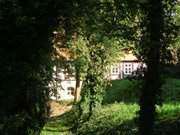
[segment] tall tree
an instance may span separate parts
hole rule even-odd
[[[143,6],[145,6],[144,10],[145,15],[144,26],[143,34],[141,42],[141,46],[143,50],[142,56],[144,54],[144,58],[147,65],[147,72],[145,73],[144,84],[142,90],[140,101],[140,108],[139,129],[139,134],[142,135],[152,135],[153,133],[154,124],[156,109],[156,105],[158,102],[158,97],[160,96],[161,90],[160,92],[161,82],[160,65],[163,60],[164,52],[167,48],[170,43],[169,41],[172,41],[173,37],[175,37],[174,33],[175,27],[170,23],[172,14],[171,10],[168,10],[170,6],[171,8],[175,3],[176,5],[176,1],[154,0],[150,0],[146,1],[143,1]]]
[[[160,67],[159,69],[160,63],[160,50],[162,42],[161,43],[162,35],[162,27],[163,23],[162,16],[162,1],[160,0],[150,0],[152,1],[148,1],[147,16],[148,21],[147,24],[146,28],[147,28],[146,34],[147,34],[146,42],[144,42],[149,48],[147,55],[147,60],[146,65],[147,63],[147,72],[145,73],[145,77],[143,89],[140,101],[140,108],[141,106],[140,113],[140,125],[139,129],[140,135],[152,135],[153,131],[154,122],[155,116],[155,107],[157,100],[157,94],[160,88]]]
[[[46,120],[48,112],[47,99],[48,101],[48,84],[51,77],[51,58],[52,46],[49,39],[52,29],[52,25],[55,25],[57,22],[57,14],[56,1],[51,1],[47,0],[43,1],[38,0],[36,1],[26,0],[28,1],[14,0],[0,0],[0,34],[1,36],[0,41],[1,45],[0,50],[0,95],[0,105],[1,103],[0,112],[0,123],[1,127],[0,130],[0,134],[5,135],[25,135],[32,134],[36,135],[39,134]]]

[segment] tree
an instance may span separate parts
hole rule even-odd
[[[151,135],[153,134],[153,130],[155,118],[156,108],[156,104],[158,104],[158,97],[160,97],[161,78],[160,65],[163,62],[164,58],[163,60],[164,53],[168,46],[174,38],[175,36],[174,29],[176,32],[174,25],[171,25],[170,20],[171,22],[171,13],[172,8],[176,2],[176,1],[153,0],[148,0],[143,3],[145,12],[145,18],[144,27],[142,39],[141,43],[142,51],[143,49],[142,54],[144,57],[145,61],[147,65],[147,72],[145,73],[144,84],[142,90],[140,101],[140,108],[139,129],[139,134],[142,135]],[[170,10],[168,10],[169,8],[170,6]]]
[[[74,58],[74,64],[73,64],[75,68],[75,72],[76,84],[74,96],[74,103],[76,103],[80,100],[81,90],[81,81],[83,81],[86,75],[87,67],[88,67],[89,55],[89,50],[87,46],[88,42],[86,38],[85,40],[85,37],[79,36],[77,38],[77,35],[73,37],[72,41],[70,46],[71,46],[70,48],[74,54],[75,55]]]
[[[7,135],[13,134],[14,135],[40,134],[40,132],[45,123],[46,119],[48,115],[48,108],[47,104],[49,87],[48,89],[48,85],[49,81],[51,78],[51,60],[52,46],[49,40],[53,26],[57,24],[57,13],[56,2],[47,0],[43,1],[32,1],[28,0],[24,2],[19,0],[0,0],[0,31],[1,37],[0,41],[1,45],[0,50],[0,77],[0,105],[1,103],[0,112],[0,123],[1,127],[0,130],[0,134]]]

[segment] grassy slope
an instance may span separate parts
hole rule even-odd
[[[137,104],[113,103],[115,104],[113,104],[105,105],[95,113],[92,117],[90,121],[85,123],[84,124],[78,131],[78,134],[85,135],[104,135],[102,134],[108,135],[112,134],[113,135],[119,134],[123,128],[123,132],[127,132],[128,133],[136,131],[136,127],[133,120],[136,116],[136,112],[139,108]],[[74,113],[70,112],[66,114],[63,114],[65,115],[59,117],[51,118],[45,127],[42,133],[42,135],[68,135],[72,134],[67,130],[71,127],[72,124],[73,114]]]
[[[104,99],[104,104],[101,109],[100,107],[94,115],[89,122],[84,123],[84,125],[78,130],[78,134],[85,135],[134,135],[137,130],[137,111],[139,110],[139,106],[134,102],[138,100],[133,96],[138,96],[138,90],[136,81],[120,80],[122,81],[113,81],[113,86],[108,90]],[[163,92],[163,96],[166,103],[161,106],[157,106],[158,115],[158,119],[156,122],[156,135],[161,135],[159,134],[168,135],[179,135],[180,133],[179,128],[180,130],[180,120],[179,122],[180,114],[180,105],[179,100],[180,84],[180,80],[174,79],[167,79],[166,84],[162,86]],[[72,126],[73,120],[73,112],[71,111],[62,116],[51,118],[43,130],[41,135],[71,135],[68,129]],[[134,89],[137,93],[133,93]],[[169,101],[172,100],[173,102]]]

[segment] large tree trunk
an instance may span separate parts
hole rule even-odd
[[[146,13],[147,11],[147,23],[146,28],[147,39],[147,43],[146,47],[148,48],[147,56],[147,71],[145,74],[144,85],[142,89],[142,94],[140,100],[140,104],[139,133],[141,135],[151,135],[153,134],[153,130],[155,117],[155,106],[157,102],[157,96],[159,92],[160,88],[160,51],[161,45],[163,22],[162,13],[162,0],[149,0],[149,4]]]

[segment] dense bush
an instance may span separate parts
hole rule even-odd
[[[121,101],[126,102],[137,102],[139,98],[140,94],[140,88],[142,85],[142,81],[138,80],[130,80],[127,79],[123,80],[114,80],[113,79],[112,84],[106,91],[106,92],[103,103],[106,104],[106,103],[121,102]],[[178,79],[169,78],[165,79],[164,83],[161,88],[162,90],[162,101],[165,102],[173,101],[174,102],[180,101],[180,80]]]
[[[162,68],[163,70],[162,69],[162,74],[168,77],[177,78],[179,78],[180,76],[180,64],[175,64],[177,65],[167,65]]]
[[[162,88],[162,98],[164,102],[171,102],[171,101],[175,102],[180,101],[180,81],[179,79],[175,79],[169,78],[167,79],[166,79],[165,83],[162,87],[161,90]]]
[[[106,92],[103,103],[105,104],[106,103],[121,102],[119,101],[128,102],[137,102],[138,100],[138,98],[140,94],[141,81],[135,80],[130,80],[127,79],[123,80],[116,80],[112,81],[111,87],[110,85],[107,90],[106,91]]]

